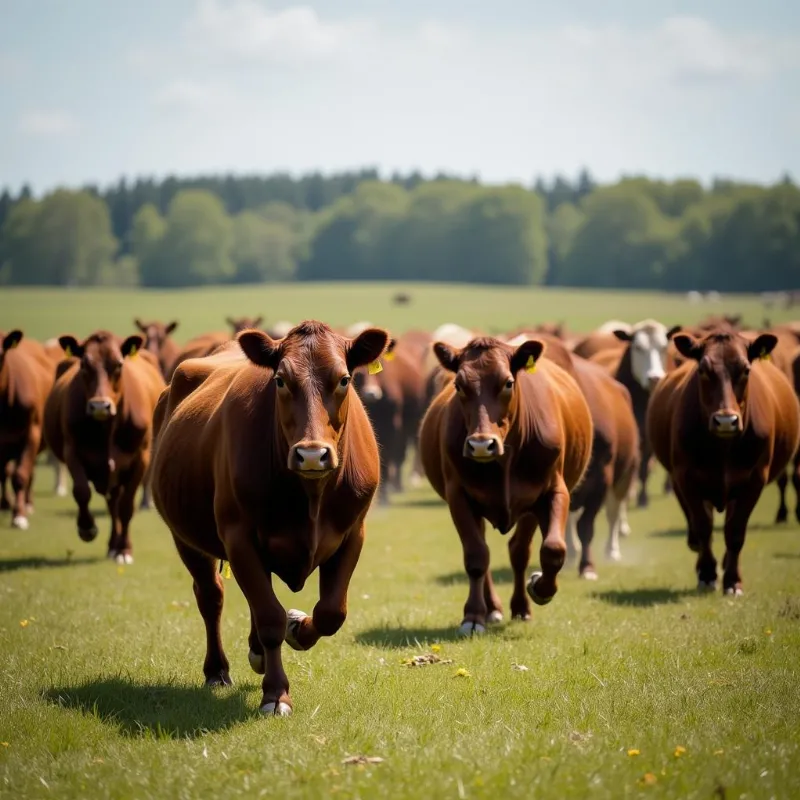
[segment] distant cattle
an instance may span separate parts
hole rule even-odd
[[[21,330],[13,330],[7,333],[0,333],[0,490],[0,508],[11,510],[12,526],[26,531],[29,526],[28,516],[32,509],[31,489],[37,455],[44,449],[43,428],[44,406],[54,380],[54,367],[43,346],[37,341],[25,338]],[[12,498],[6,497],[6,482],[8,476],[11,480]]]
[[[647,483],[649,474],[651,451],[645,432],[648,402],[653,389],[664,376],[666,371],[666,354],[669,340],[680,327],[676,326],[668,330],[664,325],[654,320],[645,320],[632,326],[631,330],[618,330],[615,335],[622,343],[622,347],[598,352],[590,359],[603,368],[626,388],[630,394],[639,432],[641,450],[639,466],[639,491],[636,504],[645,508],[649,502]]]
[[[171,337],[172,333],[178,328],[178,321],[173,321],[167,324],[157,321],[143,322],[138,318],[134,320],[134,324],[144,336],[144,349],[149,352],[157,359],[159,367],[165,380],[169,379],[173,367],[180,352],[180,347]]]
[[[322,323],[310,321],[299,324],[280,342],[257,330],[241,332],[237,345],[228,345],[210,358],[183,362],[156,408],[158,446],[152,471],[155,504],[171,530],[179,554],[194,580],[195,597],[206,627],[207,651],[203,669],[207,685],[230,684],[229,665],[219,633],[224,590],[217,562],[226,559],[250,606],[249,662],[254,671],[264,675],[261,712],[286,716],[292,710],[288,680],[281,661],[281,645],[285,640],[296,650],[310,650],[322,636],[332,636],[346,619],[348,587],[365,538],[365,518],[379,483],[378,447],[364,407],[350,382],[355,371],[381,358],[389,338],[385,330],[367,329],[352,340],[339,335]],[[300,591],[316,568],[319,572],[320,597],[311,616],[295,610],[285,611],[273,592],[272,575],[279,577],[293,592]]]
[[[688,522],[688,545],[698,556],[696,567],[699,588],[715,589],[718,565],[711,548],[714,509],[726,513],[724,534],[726,549],[723,565],[723,587],[726,594],[742,594],[742,581],[739,564],[748,521],[765,485],[783,473],[800,444],[800,406],[788,378],[765,359],[778,342],[774,334],[761,334],[751,343],[730,329],[719,329],[699,338],[681,332],[674,337],[675,345],[688,361],[667,376],[654,390],[648,414],[648,432],[656,456],[672,477],[673,487]]]
[[[91,485],[106,498],[111,522],[108,555],[121,563],[133,563],[129,528],[134,509],[135,496],[149,466],[151,447],[153,410],[165,384],[152,355],[140,351],[143,344],[142,335],[130,336],[120,343],[116,336],[106,331],[98,331],[80,343],[73,336],[61,336],[60,341],[69,359],[63,366],[45,407],[45,433],[48,444],[57,458],[66,464],[73,481],[73,496],[78,506],[77,526],[80,537],[87,542],[95,539],[98,533],[94,517],[89,508]]]
[[[564,531],[569,511],[570,493],[582,478],[590,460],[593,430],[589,408],[575,380],[554,362],[541,358],[546,345],[538,340],[530,340],[515,348],[492,338],[476,338],[461,350],[437,341],[433,348],[443,368],[455,376],[434,400],[423,420],[420,437],[423,465],[434,490],[447,502],[462,545],[469,589],[460,631],[466,635],[483,632],[487,623],[502,619],[502,605],[492,583],[484,519],[503,534],[517,527],[508,545],[515,582],[510,611],[515,618],[528,619],[530,615],[525,579],[534,531],[539,524],[544,534],[540,552],[541,572],[534,572],[527,584],[527,593],[539,606],[550,602],[557,590],[557,578],[565,559]]]

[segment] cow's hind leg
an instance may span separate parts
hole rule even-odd
[[[800,453],[795,458],[792,476],[792,481],[796,496],[796,504],[795,515],[798,522],[800,522]]]
[[[531,608],[526,589],[526,574],[530,560],[533,536],[538,525],[537,519],[532,515],[526,515],[520,519],[508,544],[509,554],[513,575],[513,591],[511,599],[511,611],[513,619],[529,620],[531,616]]]
[[[597,580],[597,575],[592,556],[591,548],[594,536],[595,520],[602,506],[606,493],[604,487],[598,487],[587,500],[582,514],[577,523],[577,531],[579,540],[581,544],[581,557],[579,565],[579,577],[588,580]]]
[[[580,518],[582,509],[571,510],[568,516],[567,524],[565,532],[566,561],[572,563],[578,556],[578,548],[579,542],[577,530],[577,523]]]
[[[723,587],[725,594],[738,596],[742,594],[742,580],[739,568],[739,557],[744,544],[747,526],[751,514],[762,492],[765,482],[759,476],[736,494],[736,499],[730,502],[726,510],[726,515],[724,531],[726,550],[723,560]]]
[[[109,506],[116,537],[109,546],[109,556],[115,558],[117,563],[132,564],[133,560],[132,545],[130,537],[130,524],[135,510],[135,497],[145,470],[144,463],[138,462],[125,474],[114,510]]]
[[[503,621],[503,612],[502,603],[494,585],[491,569],[487,569],[484,585],[484,597],[487,607],[487,623],[498,623]]]
[[[789,511],[786,501],[786,493],[788,485],[788,475],[785,470],[778,478],[776,482],[779,493],[779,507],[776,516],[775,523],[778,524],[784,523],[788,521]]]
[[[627,503],[627,496],[618,497],[613,488],[609,490],[606,499],[606,514],[609,530],[609,535],[606,547],[606,557],[613,561],[621,561],[621,555],[619,539],[622,532],[624,513]]]
[[[178,553],[193,579],[193,588],[198,608],[205,624],[207,641],[203,669],[206,686],[231,685],[232,681],[229,674],[229,662],[224,652],[221,639],[220,622],[224,599],[224,584],[217,568],[217,561],[189,547],[174,536]]]
[[[543,539],[540,551],[540,559],[541,571],[533,572],[527,584],[527,591],[532,600],[539,605],[544,605],[550,602],[558,590],[557,576],[564,564],[566,552],[564,537],[570,502],[569,492],[561,475],[556,486],[549,492],[538,500],[534,508],[543,533]]]
[[[8,493],[8,484],[9,478],[8,473],[10,465],[0,461],[0,510],[4,511],[8,511],[12,508],[11,500]]]
[[[675,478],[673,488],[686,517],[688,526],[687,541],[690,550],[697,553],[696,570],[699,591],[716,590],[717,582],[717,563],[712,550],[713,518],[713,508],[699,496],[694,495],[687,487],[687,479],[679,479]]]
[[[36,457],[39,451],[42,435],[41,427],[37,425],[30,425],[25,444],[11,477],[12,489],[14,493],[12,515],[12,525],[22,530],[27,530],[29,526],[28,516],[29,494],[32,480]]]

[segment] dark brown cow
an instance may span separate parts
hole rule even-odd
[[[564,563],[566,548],[564,538],[572,489],[580,482],[590,460],[593,433],[590,412],[580,388],[569,374],[553,362],[540,358],[546,345],[538,340],[528,341],[515,348],[492,338],[477,338],[460,350],[438,342],[433,347],[444,369],[456,376],[437,396],[423,419],[420,437],[424,470],[435,491],[447,502],[461,542],[470,587],[460,631],[465,635],[484,632],[487,621],[502,620],[502,607],[491,578],[484,520],[504,534],[517,525],[508,547],[515,579],[510,611],[515,618],[529,619],[530,611],[525,582],[533,535],[538,524],[543,528],[543,540],[540,551],[541,572],[534,572],[527,584],[527,593],[539,606],[550,602],[557,590],[557,576]]]
[[[376,440],[363,406],[350,382],[356,370],[380,358],[389,340],[386,331],[368,328],[353,340],[341,336],[320,322],[303,322],[278,342],[258,330],[241,332],[236,350],[228,346],[209,358],[184,362],[157,408],[158,444],[153,467],[153,487],[156,506],[171,530],[181,559],[194,579],[194,591],[207,631],[207,651],[203,669],[207,684],[230,684],[229,665],[219,634],[224,592],[216,562],[227,559],[251,609],[250,663],[255,672],[264,675],[261,711],[284,716],[292,711],[288,680],[281,662],[282,641],[299,650],[311,649],[321,637],[334,635],[346,620],[348,586],[364,541],[366,515],[379,483],[379,458]],[[311,616],[295,610],[285,611],[271,588],[273,573],[296,593],[319,567],[319,600]]]
[[[353,383],[368,413],[379,444],[381,463],[381,482],[379,496],[381,503],[387,504],[390,486],[396,492],[403,492],[402,471],[408,448],[416,446],[418,429],[424,409],[425,384],[421,368],[417,362],[392,339],[381,361],[381,372],[375,372],[365,367],[357,370],[353,377]]]
[[[106,331],[97,331],[80,344],[73,336],[60,336],[60,343],[71,360],[63,366],[45,408],[45,433],[48,444],[57,458],[66,464],[73,481],[73,496],[78,506],[77,526],[80,537],[87,542],[95,539],[98,533],[94,518],[89,509],[92,483],[95,490],[106,497],[111,522],[108,555],[121,563],[133,563],[129,528],[134,509],[134,499],[150,462],[153,410],[165,383],[153,359],[146,353],[137,354],[143,344],[143,336],[131,335],[120,344],[114,335]]]
[[[13,330],[8,333],[0,333],[0,490],[0,509],[11,510],[13,527],[26,531],[29,527],[28,515],[33,511],[31,493],[36,457],[44,449],[43,428],[44,405],[54,382],[54,370],[45,350],[38,341],[25,339],[21,330]],[[6,477],[11,479],[12,499],[6,496]]]
[[[689,361],[667,376],[654,390],[648,415],[648,429],[655,455],[671,475],[673,487],[688,521],[688,545],[698,555],[696,569],[700,588],[716,589],[717,565],[711,546],[713,523],[712,507],[726,514],[724,531],[726,550],[723,565],[723,587],[726,594],[742,594],[742,582],[739,563],[748,521],[765,485],[777,478],[786,469],[800,442],[800,406],[788,379],[772,364],[764,359],[778,342],[773,334],[762,334],[751,343],[730,329],[719,329],[699,339],[684,333],[674,336],[675,346]]]
[[[173,321],[167,324],[157,321],[143,322],[138,318],[133,322],[144,336],[144,349],[152,354],[158,361],[159,367],[165,380],[169,379],[171,372],[180,352],[180,347],[170,336],[178,328],[178,321]]]

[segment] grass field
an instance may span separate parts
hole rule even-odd
[[[773,527],[778,492],[769,486],[754,515],[742,559],[746,595],[740,599],[695,594],[693,564],[677,502],[660,494],[661,474],[653,476],[653,506],[630,512],[633,535],[622,541],[623,563],[598,562],[599,582],[580,582],[573,567],[566,568],[556,600],[526,623],[502,623],[481,639],[460,640],[456,634],[467,589],[458,540],[446,510],[427,488],[411,491],[370,515],[367,544],[351,585],[349,618],[341,632],[305,654],[286,649],[285,662],[295,707],[291,719],[259,718],[260,680],[247,666],[248,609],[234,581],[228,581],[223,633],[235,686],[212,690],[202,688],[203,628],[187,575],[156,512],[139,513],[132,522],[136,564],[122,568],[104,559],[106,516],[97,542],[84,545],[75,532],[73,502],[53,497],[50,469],[38,471],[37,509],[28,532],[14,531],[0,518],[0,796],[11,798],[384,797],[394,798],[573,797],[787,798],[800,796],[800,526]],[[418,297],[408,312],[389,306],[392,287],[339,287],[179,293],[3,292],[0,298],[2,328],[20,325],[36,336],[71,330],[80,335],[101,324],[123,332],[131,316],[177,317],[186,323],[185,335],[220,326],[225,314],[264,312],[269,319],[321,316],[335,323],[367,318],[399,329],[451,320],[490,328],[561,317],[578,330],[611,317],[692,320],[710,309],[658,296],[413,288]],[[495,579],[507,604],[511,588],[504,537],[490,532]],[[310,610],[316,598],[313,579],[299,596],[279,590],[287,606]],[[453,663],[407,668],[401,661],[431,651]],[[759,302],[743,299],[725,306],[760,321]],[[382,764],[346,765],[342,760],[358,755],[384,758]],[[596,541],[601,554],[607,530],[601,523]]]

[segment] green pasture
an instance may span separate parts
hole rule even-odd
[[[623,562],[611,565],[602,557],[607,531],[602,514],[595,543],[599,582],[580,582],[573,564],[566,568],[554,603],[534,610],[531,622],[503,622],[481,638],[462,640],[456,635],[467,590],[459,543],[446,509],[427,488],[409,491],[369,516],[367,543],[351,586],[349,618],[340,633],[305,654],[286,649],[285,662],[295,706],[292,718],[260,718],[260,679],[247,665],[248,608],[234,581],[229,579],[222,629],[235,686],[203,689],[204,630],[186,573],[156,512],[140,513],[133,519],[134,565],[119,567],[105,558],[107,520],[96,497],[101,535],[92,545],[78,540],[72,501],[54,497],[52,471],[42,464],[37,474],[36,509],[29,532],[12,530],[4,513],[0,526],[0,798],[119,798],[169,797],[384,798],[787,798],[800,796],[800,525],[773,526],[778,491],[769,486],[754,514],[742,560],[746,596],[698,595],[678,503],[660,492],[663,474],[652,476],[652,507],[630,512],[632,536],[622,541]],[[317,316],[338,324],[364,318],[398,329],[455,321],[488,329],[559,318],[578,330],[616,316],[629,320],[654,315],[670,322],[695,319],[720,306],[689,306],[682,298],[546,290],[410,287],[415,302],[407,309],[390,304],[396,286],[358,287],[340,285],[164,293],[80,291],[3,291],[0,295],[0,329],[19,326],[39,337],[106,326],[124,333],[132,316],[181,318],[184,336],[220,326],[225,315],[264,313],[268,320]],[[490,531],[493,573],[505,603],[511,598],[510,574],[503,536]],[[313,579],[299,596],[279,587],[286,606],[312,610],[316,587]],[[722,305],[757,324],[762,315],[758,299],[736,299]],[[409,668],[403,661],[429,652],[449,662]],[[382,758],[381,763],[343,764],[351,755]]]

